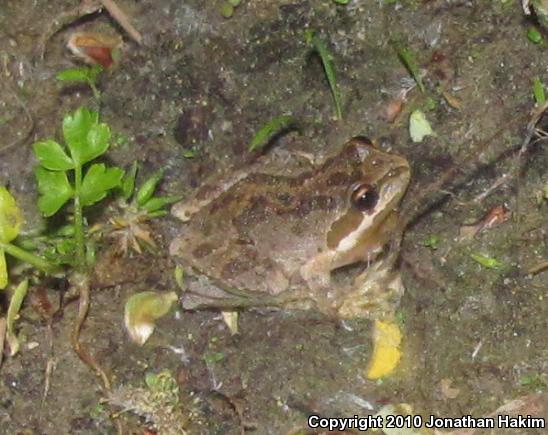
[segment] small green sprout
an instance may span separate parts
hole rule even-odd
[[[176,406],[179,402],[179,388],[176,380],[168,370],[164,370],[159,373],[146,373],[145,378],[145,384],[149,391],[159,397],[164,401],[171,406]]]
[[[415,81],[421,92],[425,92],[425,88],[421,77],[419,68],[416,59],[415,55],[410,48],[400,43],[396,43],[395,48],[398,56],[400,60],[404,65]]]
[[[258,131],[249,145],[248,149],[252,152],[262,148],[269,143],[273,136],[277,135],[284,132],[296,129],[298,130],[299,126],[297,121],[294,117],[286,115],[282,115],[272,119],[268,122]]]
[[[240,5],[241,1],[242,0],[224,0],[219,7],[219,10],[222,16],[227,19],[232,17],[234,13],[236,8]]]
[[[311,30],[305,30],[305,38],[308,44],[312,46],[314,50],[319,56],[322,62],[324,69],[333,97],[335,103],[337,119],[341,120],[343,117],[341,102],[341,98],[336,78],[332,57],[323,41]]]
[[[351,1],[349,0],[332,0],[336,3],[342,5],[346,5]]]
[[[225,358],[225,354],[222,352],[209,352],[203,355],[203,359],[206,363],[207,364],[213,364],[221,361]]]
[[[484,267],[492,269],[499,269],[502,267],[502,263],[498,260],[494,258],[483,255],[484,254],[471,253],[470,256],[472,259]]]
[[[429,235],[423,242],[423,246],[430,248],[433,250],[439,249],[438,248],[441,240],[439,236],[435,235]]]
[[[141,244],[148,248],[154,248],[155,244],[145,223],[155,218],[165,216],[169,211],[165,208],[182,199],[178,196],[154,196],[155,192],[164,175],[165,169],[161,169],[152,174],[139,188],[134,185],[138,171],[138,165],[135,161],[127,174],[121,181],[121,200],[118,205],[121,212],[110,219],[112,227],[107,230],[118,242],[118,251],[122,254],[126,254],[130,248],[141,254]]]
[[[433,97],[429,96],[425,101],[425,106],[426,110],[431,111],[435,110],[437,108],[438,104],[437,99],[436,101]]]
[[[133,294],[127,301],[125,305],[125,309],[124,320],[126,328],[132,340],[139,345],[143,345],[148,339],[153,332],[155,327],[155,321],[167,314],[178,297],[175,292],[163,293],[148,291]]]
[[[16,288],[10,300],[7,315],[7,329],[6,336],[10,349],[10,356],[14,356],[18,352],[20,347],[14,327],[15,320],[17,319],[22,303],[27,293],[28,287],[28,280],[23,280]]]
[[[64,82],[86,83],[90,87],[96,100],[100,102],[101,94],[97,87],[97,80],[100,73],[103,72],[103,68],[97,64],[93,66],[89,67],[70,68],[59,72],[56,76],[57,80]]]
[[[543,40],[542,34],[539,31],[536,27],[530,27],[527,32],[527,36],[529,40],[535,44],[540,44]]]
[[[66,143],[65,147],[53,140],[48,140],[37,142],[33,145],[34,152],[40,164],[35,170],[39,194],[38,205],[41,212],[48,217],[57,213],[69,200],[73,200],[75,255],[75,265],[78,270],[86,270],[86,244],[84,232],[84,224],[83,209],[101,201],[112,190],[120,186],[124,172],[121,168],[109,167],[102,163],[88,164],[105,153],[109,147],[111,134],[108,124],[100,123],[98,113],[84,108],[79,108],[71,115],[66,115],[63,121],[63,135]],[[69,173],[73,182],[69,181]]]
[[[544,87],[539,77],[535,77],[533,80],[533,93],[535,100],[536,104],[539,106],[545,104],[546,100],[545,94]]]
[[[187,159],[191,159],[197,156],[198,152],[199,152],[198,148],[194,147],[192,147],[192,148],[184,150],[182,154],[183,157]]]
[[[536,390],[545,389],[547,385],[546,375],[537,373],[526,375],[522,376],[518,381],[523,387],[528,387],[532,390]]]

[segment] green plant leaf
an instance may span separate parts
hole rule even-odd
[[[86,163],[105,153],[110,145],[111,134],[109,126],[105,123],[99,123],[101,124],[96,124],[91,127],[87,137],[87,142],[88,146],[82,156],[83,163]]]
[[[341,98],[336,78],[332,57],[323,41],[311,30],[305,30],[305,38],[308,43],[313,45],[314,48],[318,54],[322,62],[324,69],[332,94],[335,105],[337,119],[342,119],[343,117],[342,111]]]
[[[4,243],[8,243],[18,236],[23,220],[22,213],[15,200],[15,199],[5,187],[0,186],[0,242]]]
[[[62,126],[64,138],[71,153],[74,163],[82,166],[85,162],[91,160],[87,157],[91,155],[96,157],[95,152],[90,152],[88,142],[88,135],[93,126],[98,125],[98,113],[85,108],[81,107],[75,111],[73,115],[68,114],[64,117]]]
[[[99,201],[104,198],[110,189],[120,186],[121,180],[125,172],[120,168],[114,167],[110,168],[106,168],[104,164],[93,164],[84,176],[80,192],[80,198],[82,206],[89,206]]]
[[[400,43],[396,43],[395,48],[398,56],[400,60],[404,65],[415,81],[421,92],[425,92],[425,88],[420,75],[420,71],[417,63],[415,55],[412,50],[408,47]]]
[[[149,213],[152,213],[158,211],[164,207],[179,201],[183,198],[179,196],[169,196],[167,197],[154,197],[141,206],[141,208]]]
[[[481,265],[487,268],[494,269],[499,269],[502,267],[503,263],[496,259],[482,254],[476,253],[470,253],[470,257],[475,261]]]
[[[71,68],[63,70],[56,75],[56,79],[60,81],[75,82],[88,82],[90,78],[89,73],[89,68]]]
[[[121,184],[122,196],[124,200],[128,201],[134,193],[136,176],[138,169],[138,162],[134,161],[129,171],[128,171]]]
[[[527,32],[527,36],[530,41],[536,44],[540,44],[541,43],[543,39],[542,35],[537,28],[533,27],[530,27]]]
[[[35,175],[37,179],[40,196],[38,200],[38,205],[41,212],[46,216],[51,216],[57,212],[73,195],[73,189],[69,182],[65,172],[56,172],[50,171],[39,166],[35,171]]]
[[[294,117],[287,115],[282,115],[274,118],[267,123],[258,131],[247,148],[252,152],[265,146],[275,134],[294,129],[299,129],[298,121]]]
[[[36,142],[33,146],[33,150],[41,165],[47,169],[55,171],[62,171],[72,169],[74,168],[74,163],[70,157],[65,152],[60,144],[53,140],[47,140],[45,141]]]
[[[544,87],[539,77],[534,77],[533,82],[533,92],[536,104],[540,106],[541,105],[542,105],[546,102],[546,98],[545,94]]]
[[[149,177],[142,185],[139,189],[136,196],[137,204],[140,206],[144,205],[152,196],[154,193],[158,184],[161,180],[164,174],[165,170],[163,167]]]

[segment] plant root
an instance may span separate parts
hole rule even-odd
[[[79,290],[79,304],[77,317],[74,324],[71,336],[71,343],[74,350],[82,361],[92,369],[101,380],[104,388],[108,393],[111,389],[111,383],[106,373],[92,355],[87,350],[80,341],[80,333],[88,313],[90,304],[90,292],[89,277],[85,274],[75,273],[70,282]]]

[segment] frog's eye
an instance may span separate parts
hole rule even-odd
[[[364,183],[359,183],[353,187],[350,199],[353,206],[357,208],[359,211],[366,212],[373,210],[377,203],[379,198],[379,196],[376,190],[372,185]]]

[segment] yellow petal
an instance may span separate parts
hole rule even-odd
[[[376,320],[374,325],[373,338],[373,354],[368,366],[366,373],[367,378],[374,380],[387,376],[396,368],[401,356],[400,346],[402,337],[401,332],[397,324],[392,322],[387,322]]]

